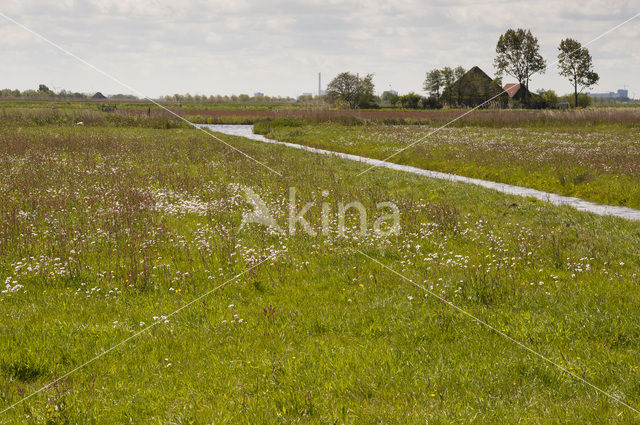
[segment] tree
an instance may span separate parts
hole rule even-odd
[[[360,78],[354,74],[347,72],[343,72],[334,78],[327,86],[327,96],[332,103],[336,103],[345,102],[351,109],[364,108],[375,106],[373,75],[369,74],[362,78]]]
[[[451,87],[455,81],[455,74],[453,69],[447,66],[441,69],[442,78],[443,94],[448,93],[447,99],[447,103],[452,104],[452,94]]]
[[[442,73],[439,69],[433,69],[426,74],[426,78],[423,87],[424,91],[434,97],[439,98],[440,96],[440,91],[442,87],[443,82],[443,78]]]
[[[375,88],[373,81],[373,74],[367,74],[364,78],[360,78],[359,81],[358,91],[357,95],[358,105],[359,108],[378,108],[374,92]]]
[[[537,38],[533,36],[530,30],[518,29],[517,30],[509,29],[499,37],[496,47],[497,56],[493,62],[499,76],[505,73],[517,79],[519,83],[525,87],[528,94],[530,77],[535,73],[539,72],[543,73],[546,69],[546,62],[539,52],[539,47]]]
[[[399,100],[399,96],[394,92],[390,91],[384,91],[381,96],[381,100],[388,103],[392,106],[395,106]]]
[[[400,101],[402,105],[403,109],[404,108],[416,109],[421,99],[421,96],[413,92],[411,92],[407,94],[400,97]]]
[[[576,100],[573,94],[567,95],[560,97],[560,100],[568,103],[570,107],[576,107],[585,108],[592,104],[593,98],[590,97],[583,93],[578,93],[577,103],[576,105]]]
[[[537,93],[541,96],[545,103],[545,107],[554,107],[558,102],[558,97],[554,90],[548,90],[540,89]]]
[[[421,99],[421,104],[424,109],[441,109],[443,106],[437,98],[433,96],[426,98]]]
[[[457,80],[461,78],[467,71],[464,67],[460,66],[459,66],[454,69],[454,76],[455,80]]]
[[[452,83],[448,86],[450,90],[450,93],[454,95],[456,99],[456,103],[460,104],[461,98],[460,88],[458,85],[457,89],[453,90],[453,87],[456,81],[458,81],[465,75],[467,71],[461,66],[457,66],[453,71],[453,79]],[[450,97],[449,101],[452,103],[452,99]]]
[[[599,76],[593,69],[592,58],[587,48],[583,47],[580,42],[570,38],[568,38],[561,41],[559,48],[558,62],[558,66],[560,70],[560,75],[568,78],[574,89],[574,105],[579,105],[578,98],[578,87],[581,87],[580,91],[595,85],[599,80]]]
[[[462,66],[459,66],[454,69],[448,66],[441,69],[434,69],[427,73],[423,88],[432,98],[441,99],[442,95],[450,105],[453,101],[453,96],[457,96],[457,93],[452,93],[451,87],[467,72]]]

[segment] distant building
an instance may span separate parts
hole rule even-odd
[[[99,99],[103,100],[108,98],[101,93],[102,92],[96,92],[92,97],[92,99]]]
[[[483,107],[496,106],[506,106],[509,96],[505,93],[497,82],[492,79],[483,71],[479,67],[474,66],[448,88],[444,90],[440,98],[441,101],[450,105],[457,106],[475,107],[482,104]]]
[[[587,93],[587,96],[595,98],[601,98],[622,99],[629,99],[628,94],[628,90],[624,89],[619,89],[615,92],[601,93]]]
[[[302,93],[302,96],[313,96],[313,93],[309,92],[306,92]]]
[[[515,97],[517,98],[523,95],[521,94],[523,93],[518,93],[524,91],[524,87],[521,87],[521,84],[517,83],[508,83],[503,86],[503,90],[506,91],[509,96],[510,100],[511,99]]]
[[[260,92],[255,92],[254,95],[254,97],[264,97],[264,93]]]
[[[519,102],[523,104],[529,105],[529,107],[543,107],[544,102],[542,98],[538,94],[532,93],[524,86],[518,83],[508,83],[503,86],[503,90],[508,94],[510,103]]]
[[[389,93],[397,96],[398,94],[398,92],[392,89],[389,89],[387,92]]]

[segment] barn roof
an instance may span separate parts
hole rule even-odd
[[[499,103],[497,104],[506,103],[508,96],[502,92],[501,86],[498,84],[482,70],[478,66],[474,66],[451,85],[444,90],[441,97],[443,101],[453,105],[457,105],[471,107],[482,105],[489,100],[492,104]]]
[[[519,83],[508,83],[504,85],[503,90],[506,91],[509,96],[509,98],[513,98],[513,96],[517,93],[521,86]]]

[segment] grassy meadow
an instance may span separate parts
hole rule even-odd
[[[576,125],[503,128],[468,126],[441,129],[430,137],[435,128],[430,126],[410,125],[342,125],[335,123],[323,123],[316,125],[297,123],[281,125],[276,121],[272,124],[261,124],[261,132],[279,140],[374,158],[427,169],[516,185],[577,197],[600,203],[640,208],[640,134],[637,128],[611,124],[595,126]]]
[[[100,115],[82,127],[63,121],[34,120],[26,113],[0,120],[0,411],[126,339],[125,343],[0,415],[0,424],[153,423],[163,424],[246,423],[318,424],[417,423],[538,424],[637,423],[640,415],[457,311],[361,254],[370,256],[635,408],[640,408],[640,257],[640,223],[592,215],[476,187],[380,170],[355,178],[365,165],[228,136],[219,137],[283,174],[278,176],[199,131],[150,118],[123,122]],[[400,159],[414,165],[450,168],[507,180],[540,166],[542,178],[530,180],[532,187],[549,183],[555,161],[565,161],[569,173],[579,166],[591,171],[610,165],[607,176],[616,176],[629,188],[638,176],[631,159],[622,163],[610,159],[634,150],[634,133],[620,129],[602,140],[586,128],[553,137],[555,130],[504,131],[488,128],[445,130],[435,139]],[[380,158],[428,129],[420,127],[321,124],[271,130],[283,139]],[[318,234],[280,232],[255,224],[239,228],[244,214],[253,210],[247,199],[247,188],[259,194],[282,227],[287,227],[289,189],[295,187],[298,211],[304,202],[315,202],[305,217]],[[371,229],[381,202],[394,202],[400,210],[399,233],[385,236]],[[359,201],[366,207],[369,226],[364,235],[353,211],[346,217],[347,232],[336,232],[338,204]],[[637,191],[604,193],[601,187],[594,194],[636,207]],[[582,144],[602,143],[603,157],[577,152]],[[323,202],[329,210],[329,232],[320,232]],[[496,152],[527,156],[520,161],[500,161]]]

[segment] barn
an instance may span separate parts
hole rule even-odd
[[[535,108],[544,106],[544,100],[538,94],[532,93],[523,85],[518,83],[508,83],[503,86],[503,90],[509,95],[509,107],[527,106]]]
[[[504,93],[499,84],[477,66],[474,66],[450,86],[444,90],[440,100],[452,106],[469,107],[475,107],[481,105],[485,107],[495,106],[502,107],[506,106],[508,101],[508,95]]]

